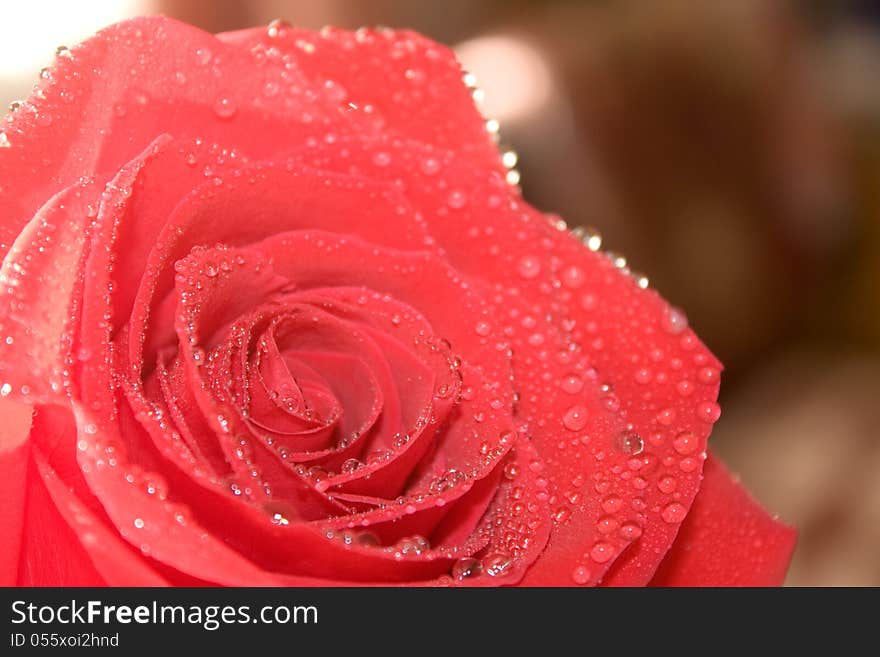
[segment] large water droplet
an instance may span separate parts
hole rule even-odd
[[[502,577],[510,573],[512,569],[513,561],[511,557],[505,554],[497,553],[484,558],[483,563],[483,572],[491,577]]]
[[[677,308],[670,306],[664,315],[661,321],[662,327],[668,333],[675,335],[681,334],[688,327],[688,320],[683,311]]]
[[[624,454],[631,455],[639,455],[644,449],[644,442],[640,435],[633,431],[625,431],[618,435],[615,441],[615,447]]]
[[[578,431],[584,428],[587,424],[588,416],[586,408],[581,405],[575,405],[568,409],[563,418],[563,425],[568,429],[572,431]]]
[[[663,476],[658,482],[657,486],[660,491],[666,494],[670,494],[675,490],[677,486],[677,482],[675,478],[671,476]]]
[[[452,576],[458,580],[463,580],[479,576],[483,571],[483,564],[478,560],[471,557],[466,557],[460,559],[455,562],[452,568]]]
[[[601,504],[602,509],[607,513],[612,514],[617,513],[622,508],[623,504],[623,500],[619,497],[611,496],[604,499]]]
[[[565,393],[572,394],[578,394],[583,388],[583,380],[576,374],[572,373],[565,376],[561,379],[560,386]]]
[[[697,410],[697,414],[700,419],[711,424],[716,422],[719,418],[721,414],[720,406],[716,402],[707,401],[700,404]]]
[[[398,552],[403,555],[419,555],[430,549],[430,544],[428,540],[422,536],[418,535],[404,538],[399,541],[396,546]]]
[[[664,521],[668,523],[675,524],[681,523],[687,515],[687,509],[682,504],[675,502],[669,504],[662,510],[661,515]]]
[[[685,455],[693,453],[700,447],[696,435],[689,431],[685,431],[677,435],[673,442],[674,449],[680,454]]]

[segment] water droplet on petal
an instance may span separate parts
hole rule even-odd
[[[469,557],[465,557],[456,561],[452,568],[452,576],[458,580],[463,580],[479,576],[483,571],[483,565],[479,560]]]
[[[572,265],[563,270],[561,277],[562,282],[567,288],[577,289],[583,285],[585,278],[583,270],[576,266]]]
[[[341,471],[344,473],[349,474],[355,471],[360,468],[362,464],[359,460],[355,458],[351,458],[343,462],[341,466]]]
[[[677,308],[670,306],[664,315],[661,321],[662,327],[668,333],[675,335],[681,334],[688,327],[688,320],[683,311]]]
[[[506,554],[497,553],[497,554],[490,555],[483,560],[483,572],[491,577],[501,577],[510,573],[513,560]]]
[[[437,159],[433,158],[427,158],[421,162],[421,168],[424,173],[428,175],[434,175],[439,171],[440,167],[440,163]]]
[[[467,201],[466,195],[462,192],[458,190],[454,190],[447,196],[447,202],[450,208],[455,209],[460,209],[464,207]]]
[[[675,502],[669,504],[662,510],[661,515],[664,521],[673,524],[681,523],[687,515],[687,509],[682,504]]]
[[[404,538],[399,541],[396,546],[397,550],[403,555],[419,555],[430,549],[430,545],[427,539],[419,535],[415,535],[413,536]]]
[[[572,373],[563,377],[560,383],[560,386],[565,393],[572,394],[578,394],[583,388],[583,380],[576,374]]]
[[[590,580],[591,574],[589,570],[584,566],[577,566],[572,573],[572,579],[576,584],[581,585],[587,584]]]
[[[609,543],[601,541],[593,545],[590,551],[590,555],[592,559],[599,563],[604,563],[611,559],[613,555],[613,546]]]
[[[563,418],[563,425],[568,429],[572,431],[578,431],[582,429],[586,426],[588,418],[586,408],[581,405],[576,405],[568,409]]]
[[[619,533],[622,538],[630,540],[634,540],[638,538],[642,535],[643,531],[641,527],[634,523],[624,523],[620,528]]]
[[[670,494],[675,490],[677,486],[677,482],[675,478],[671,476],[665,476],[659,480],[657,486],[660,491],[666,494]]]
[[[697,377],[700,382],[706,384],[711,384],[716,383],[720,375],[720,373],[718,369],[714,367],[703,367],[698,371]]]
[[[217,116],[222,119],[229,119],[235,115],[237,109],[233,101],[226,97],[221,97],[214,103],[214,111]]]
[[[601,504],[602,509],[607,513],[612,514],[617,513],[622,508],[623,504],[623,500],[619,497],[611,496],[604,499]]]
[[[617,436],[615,443],[615,447],[624,454],[631,455],[639,455],[644,449],[644,441],[638,433],[631,431],[625,431]]]
[[[290,26],[288,22],[282,19],[274,19],[268,24],[267,33],[270,38],[276,38],[283,37]]]
[[[541,264],[537,257],[533,256],[525,256],[520,259],[517,270],[520,276],[525,279],[532,279],[538,276],[541,270]]]
[[[721,414],[720,406],[716,402],[707,401],[699,405],[697,412],[698,417],[705,422],[712,424],[718,420]]]
[[[213,54],[210,49],[206,48],[198,48],[195,53],[198,63],[202,65],[206,65],[212,60]]]
[[[674,449],[680,454],[684,455],[691,454],[699,448],[698,440],[693,432],[685,431],[677,435],[673,442]]]

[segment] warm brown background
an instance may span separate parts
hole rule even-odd
[[[449,0],[438,1],[276,0],[130,0],[83,2],[31,0],[5,16],[0,32],[0,101],[23,95],[59,41],[72,41],[121,15],[159,11],[214,31],[264,24],[279,16],[306,27],[376,25],[411,27],[454,46],[486,90],[486,112],[501,119],[503,141],[519,151],[524,195],[537,206],[561,214],[572,224],[592,224],[602,229],[607,247],[624,253],[668,299],[687,309],[691,324],[727,365],[721,400],[725,412],[711,442],[764,504],[798,527],[802,536],[788,581],[792,585],[880,585],[880,6],[876,1],[670,0],[573,1]]]

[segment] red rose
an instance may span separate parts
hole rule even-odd
[[[504,167],[449,50],[411,32],[379,30],[307,32],[281,25],[214,36],[164,18],[146,18],[115,25],[57,58],[30,98],[7,117],[0,140],[0,240],[3,244],[0,361],[4,415],[0,571],[6,583],[147,585],[208,583],[232,585],[385,584],[547,585],[766,584],[780,583],[793,547],[793,532],[768,517],[704,451],[717,407],[720,365],[687,327],[684,316],[631,276],[623,261],[596,252],[596,238],[584,240],[526,204],[506,181]]]

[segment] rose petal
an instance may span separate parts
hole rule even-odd
[[[412,31],[382,28],[351,31],[329,28],[316,32],[291,27],[274,25],[271,29],[257,28],[219,34],[218,39],[246,51],[271,48],[291,56],[313,89],[322,90],[327,97],[334,98],[353,115],[364,114],[382,134],[417,140],[454,152],[475,165],[498,171],[503,171],[498,150],[485,127],[485,121],[477,109],[470,91],[462,82],[464,72],[451,49]],[[376,161],[380,166],[384,160],[379,154]]]
[[[0,280],[9,292],[0,297],[0,332],[7,337],[0,343],[0,377],[15,393],[33,401],[63,398],[63,387],[68,383],[66,358],[69,354],[73,340],[72,333],[77,324],[82,282],[80,273],[87,252],[92,222],[102,185],[92,182],[69,187],[49,200],[19,234],[3,261]]]
[[[143,17],[112,25],[69,51],[70,57],[58,57],[39,82],[37,90],[7,120],[4,130],[9,147],[0,150],[0,248],[4,252],[40,206],[57,192],[99,172],[115,171],[142,151],[157,135],[169,132],[189,141],[199,137],[206,145],[222,141],[259,159],[303,143],[309,135],[323,134],[330,125],[365,133],[371,129],[364,117],[346,112],[347,107],[328,97],[307,94],[308,82],[290,61],[270,60],[227,44],[194,27],[163,17]],[[272,98],[263,95],[264,86],[269,79],[281,85],[282,93]],[[259,123],[264,129],[251,129]]]
[[[13,586],[17,579],[26,509],[26,492],[28,488],[28,464],[30,448],[27,438],[31,425],[32,407],[5,399],[0,399],[0,482],[0,498],[3,502],[0,506],[0,538],[2,542],[0,549],[0,585]]]
[[[15,552],[21,557],[16,586],[105,586],[105,581],[94,565],[81,543],[79,538],[60,514],[55,502],[48,492],[32,453],[29,449],[27,453],[21,453],[26,470],[26,481],[21,489],[25,492],[26,502],[22,519],[20,552]]]
[[[650,582],[651,586],[777,586],[782,584],[795,546],[796,532],[768,514],[731,475],[720,460],[710,456],[703,470],[704,478],[698,495],[671,549]],[[607,583],[625,585],[632,580],[622,571],[609,577]]]

